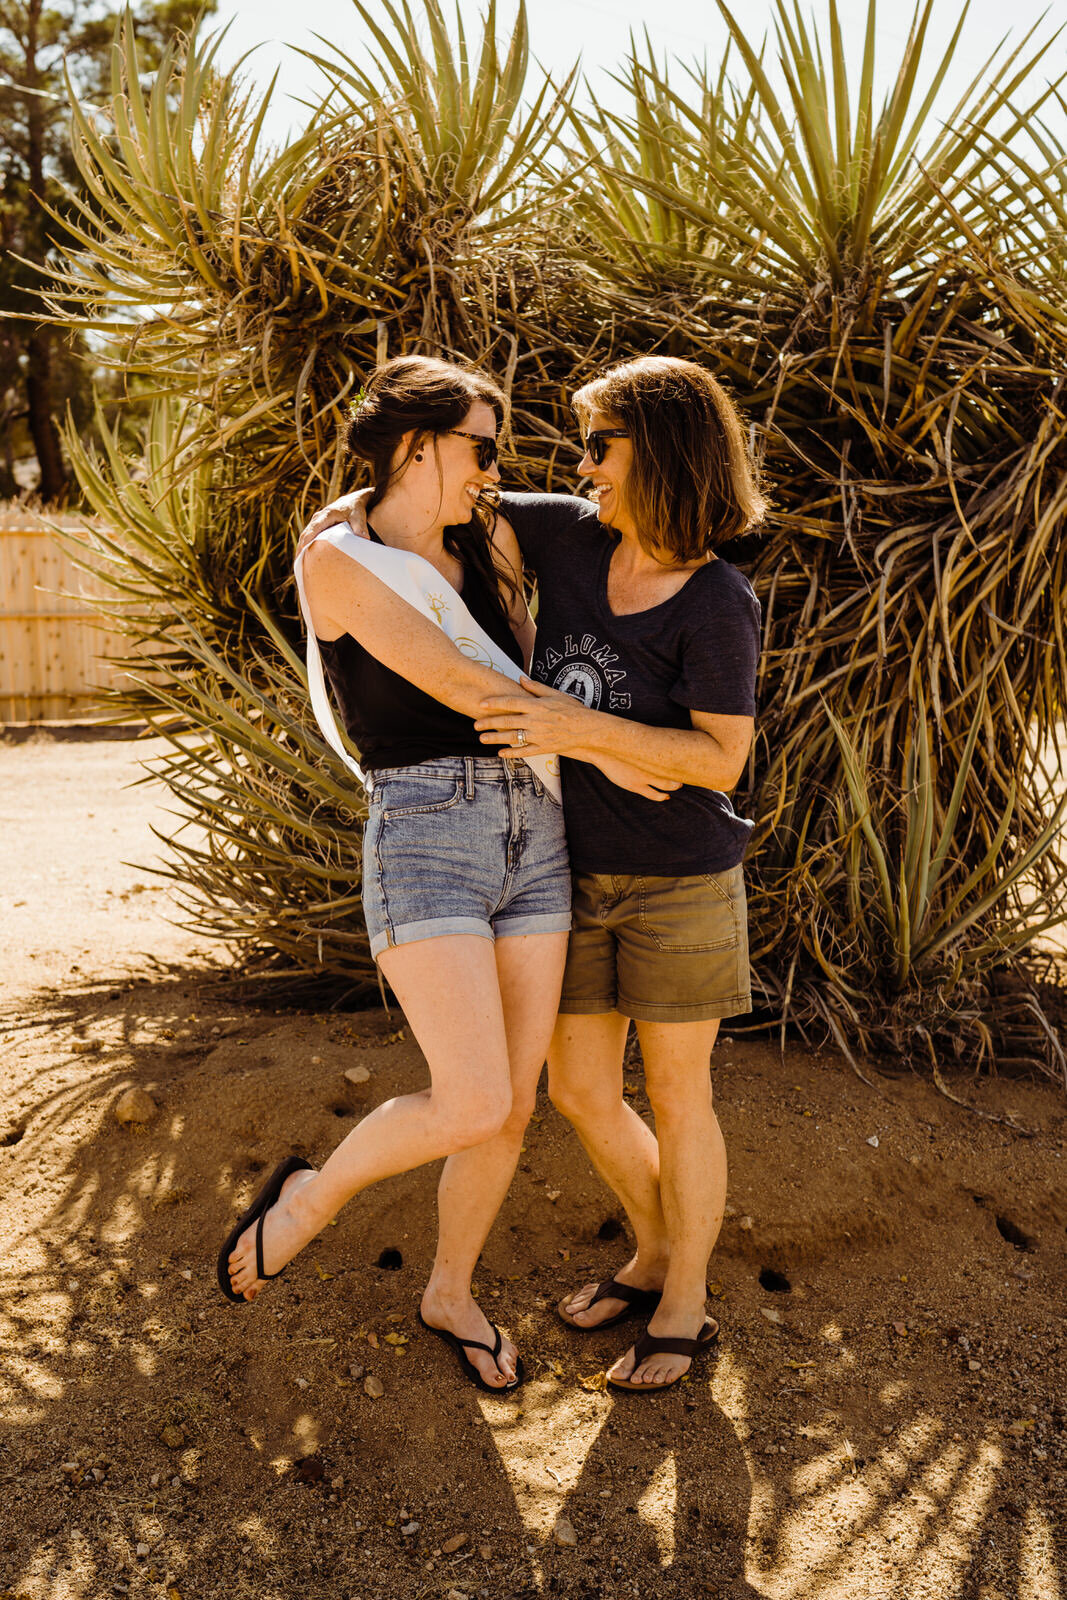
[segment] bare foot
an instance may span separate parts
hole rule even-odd
[[[318,1174],[312,1169],[302,1169],[290,1175],[283,1185],[277,1201],[268,1210],[263,1219],[263,1256],[265,1272],[272,1274],[281,1271],[324,1225],[321,1220],[313,1217],[307,1206],[299,1204],[301,1193]],[[265,1282],[257,1277],[256,1254],[256,1218],[242,1233],[227,1260],[231,1286],[249,1302],[255,1299]]]
[[[616,1297],[606,1297],[598,1301],[595,1306],[589,1306],[598,1288],[598,1283],[589,1283],[561,1302],[562,1307],[581,1327],[594,1328],[626,1309],[626,1303]],[[658,1291],[662,1289],[666,1274],[667,1260],[650,1269],[646,1269],[635,1256],[618,1272],[613,1275],[616,1281],[631,1287]]]
[[[432,1295],[427,1291],[423,1297],[420,1310],[423,1318],[430,1326],[444,1329],[462,1339],[475,1339],[492,1347],[496,1336],[486,1317],[472,1296],[454,1300]],[[486,1382],[496,1388],[506,1389],[516,1378],[518,1353],[515,1346],[506,1336],[502,1336],[502,1345],[496,1360],[487,1352],[465,1347],[465,1355]]]
[[[691,1357],[666,1353],[656,1353],[649,1356],[635,1369],[635,1347],[631,1346],[608,1370],[608,1377],[655,1386],[666,1385],[683,1376],[691,1366]],[[649,1322],[647,1332],[656,1338],[697,1338],[708,1320],[702,1310],[698,1318],[666,1317],[659,1310]]]

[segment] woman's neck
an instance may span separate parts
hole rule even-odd
[[[443,533],[445,524],[411,501],[410,497],[400,492],[388,493],[369,511],[368,518],[378,536],[387,546],[414,551],[428,559],[444,550]]]
[[[621,575],[637,577],[692,570],[704,564],[706,556],[692,561],[679,561],[666,552],[659,558],[650,552],[641,542],[635,529],[618,530],[619,542],[613,555],[613,568]]]

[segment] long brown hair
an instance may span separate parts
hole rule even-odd
[[[624,498],[643,546],[655,555],[666,551],[676,562],[694,561],[757,523],[767,510],[746,448],[742,422],[730,398],[711,374],[691,361],[655,355],[617,365],[576,392],[571,403],[585,430],[594,411],[609,417],[631,435],[633,459],[623,487]]]
[[[431,437],[436,455],[438,434],[461,426],[472,405],[482,401],[492,409],[499,428],[506,416],[506,397],[493,381],[481,373],[431,357],[412,355],[390,359],[373,370],[342,434],[342,446],[347,455],[368,462],[373,490],[367,509],[371,514],[393,480],[401,475],[426,437]],[[492,544],[490,535],[495,516],[476,504],[470,523],[444,528],[444,548],[481,577],[506,620],[509,605],[520,592],[519,576]],[[412,431],[413,439],[403,459],[395,461],[403,434]],[[509,599],[501,599],[501,587]]]

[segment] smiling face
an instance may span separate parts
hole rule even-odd
[[[633,458],[633,442],[627,438],[612,438],[604,441],[604,459],[597,465],[587,449],[579,465],[579,473],[591,480],[600,522],[620,534],[636,532],[625,498],[625,484]],[[593,411],[589,417],[585,434],[620,427],[619,420],[599,411]]]
[[[459,432],[442,432],[423,440],[418,447],[424,457],[421,463],[413,459],[408,470],[414,483],[416,475],[423,480],[434,501],[441,497],[436,519],[445,527],[469,522],[478,498],[487,487],[500,483],[500,474],[495,460],[483,469],[478,466],[479,445],[475,439],[464,437],[460,433],[496,440],[497,420],[491,407],[483,401],[476,401],[458,425]]]

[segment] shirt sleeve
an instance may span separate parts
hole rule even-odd
[[[505,491],[500,493],[500,514],[513,526],[526,565],[536,574],[550,561],[569,533],[573,533],[576,524],[596,515],[595,507],[578,497],[566,495],[523,493]]]
[[[689,632],[683,643],[680,676],[670,692],[670,698],[689,710],[713,714],[756,717],[755,687],[760,646],[761,616],[759,603],[746,581],[743,586],[724,595],[708,616]]]

